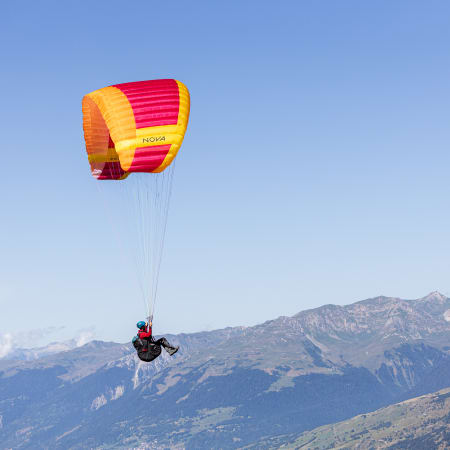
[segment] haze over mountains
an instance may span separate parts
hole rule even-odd
[[[81,347],[41,357],[33,361],[0,360],[0,437],[6,448],[132,448],[184,447],[189,448],[239,448],[278,435],[302,432],[323,425],[338,422],[403,400],[450,387],[450,299],[436,292],[417,300],[378,297],[343,306],[327,305],[288,317],[281,317],[253,327],[240,327],[168,337],[182,348],[173,359],[165,353],[152,364],[138,362],[130,345],[94,341]]]

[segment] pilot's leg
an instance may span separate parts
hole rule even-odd
[[[175,347],[170,344],[167,340],[167,339],[163,337],[155,341],[155,343],[162,346],[170,355],[173,355],[178,351],[179,347],[177,346]]]

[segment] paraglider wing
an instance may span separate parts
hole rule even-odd
[[[83,115],[83,125],[88,156],[93,176],[99,179],[124,179],[129,172],[161,172],[171,164],[181,146],[188,123],[190,103],[189,92],[182,82],[170,79],[133,82],[118,84],[97,90],[85,96],[82,103]]]

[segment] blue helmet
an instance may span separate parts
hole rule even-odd
[[[146,323],[143,321],[139,321],[136,325],[138,329],[141,329],[145,327]]]
[[[139,337],[135,336],[132,338],[132,343],[134,344],[138,338]]]

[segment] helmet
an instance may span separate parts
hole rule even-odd
[[[136,336],[135,335],[132,339],[132,342],[133,344],[137,341],[138,337]]]
[[[141,329],[145,327],[146,323],[144,321],[140,321],[136,324],[137,328]]]

